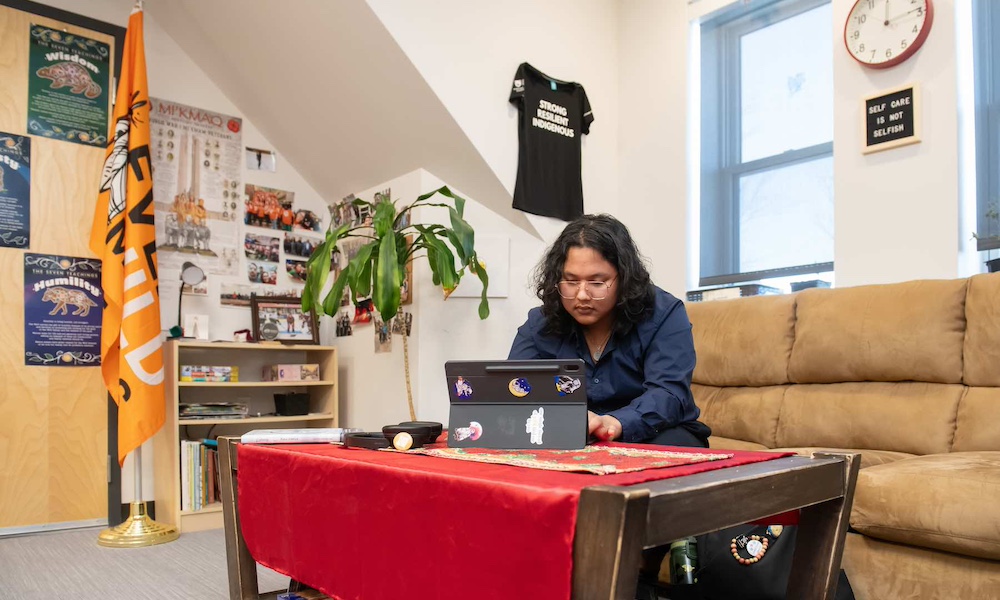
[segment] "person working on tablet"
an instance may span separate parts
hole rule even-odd
[[[651,283],[649,273],[627,228],[611,215],[585,215],[568,224],[549,249],[535,271],[534,285],[542,306],[530,309],[526,322],[518,329],[508,359],[581,358],[586,363],[590,434],[597,439],[676,446],[708,447],[709,428],[697,420],[700,413],[689,388],[696,361],[690,322],[681,301]]]

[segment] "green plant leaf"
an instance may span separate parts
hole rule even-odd
[[[428,228],[423,226],[416,226],[422,234],[421,239],[428,252],[428,261],[431,267],[434,285],[440,285],[445,291],[446,297],[458,284],[460,277],[455,268],[454,256],[449,247]]]
[[[445,243],[435,236],[432,235],[424,239],[434,248],[433,257],[431,261],[432,271],[435,271],[440,281],[440,285],[444,290],[446,298],[457,286],[460,280],[460,276],[455,268],[455,262],[454,255],[451,250]]]
[[[358,207],[368,206],[372,214],[370,225],[352,227],[347,223],[329,231],[324,242],[307,261],[308,271],[306,286],[303,292],[303,308],[314,308],[332,316],[337,313],[345,289],[349,290],[353,302],[357,304],[359,298],[370,297],[374,306],[384,319],[392,319],[398,312],[400,301],[400,288],[410,262],[426,258],[431,269],[433,285],[444,288],[445,299],[456,288],[467,269],[475,272],[484,286],[478,313],[483,320],[490,314],[487,298],[488,276],[485,267],[480,267],[475,249],[475,232],[464,217],[465,199],[452,192],[446,185],[420,196],[412,203],[398,211],[394,202],[376,193],[375,202],[354,199],[352,205]],[[329,293],[320,303],[320,296],[329,276],[330,256],[340,239],[354,237],[368,240],[334,282]],[[403,215],[418,206],[434,206],[448,209],[451,228],[441,224],[415,224],[401,227]],[[428,202],[438,193],[452,202]],[[408,245],[406,233],[416,230],[417,235]]]
[[[442,227],[444,233],[455,249],[461,264],[465,264],[467,262],[468,258],[461,240],[457,234],[453,230],[444,228]]]
[[[451,191],[447,186],[441,187],[435,192],[450,198],[454,201],[455,207],[460,218],[464,216],[464,208],[466,200]]]
[[[324,300],[322,306],[324,315],[335,316],[339,310],[343,296],[343,292],[349,278],[350,268],[345,268],[337,277],[330,291]]]
[[[373,294],[373,303],[383,320],[387,321],[396,315],[400,304],[400,287],[401,283],[400,272],[396,247],[396,235],[383,235],[381,239],[378,254]]]
[[[375,206],[375,213],[373,219],[373,226],[376,238],[382,238],[393,231],[393,225],[395,217],[395,206],[390,200],[381,200]]]
[[[307,273],[306,282],[302,296],[302,307],[303,311],[315,310],[320,312],[319,298],[328,278],[331,265],[331,250],[336,238],[329,237],[319,245],[306,264]]]
[[[357,255],[351,261],[352,270],[349,284],[352,292],[352,299],[355,303],[358,297],[367,297],[371,295],[372,285],[372,276],[374,259],[372,255],[376,250],[377,241],[372,241],[360,248]]]
[[[459,240],[461,245],[460,255],[463,259],[461,263],[465,264],[465,257],[471,257],[474,253],[474,230],[455,209],[450,209],[452,228]]]
[[[479,317],[484,320],[489,317],[490,311],[487,296],[489,280],[486,268],[479,260],[477,255],[473,254],[470,261],[470,268],[473,268],[482,284],[481,301],[478,308]]]

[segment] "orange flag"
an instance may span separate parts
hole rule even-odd
[[[149,104],[143,38],[143,12],[137,7],[130,16],[124,46],[123,58],[114,111],[114,122],[102,172],[100,189],[91,234],[90,249],[102,259],[102,285],[107,304],[103,312],[102,337],[102,370],[106,388],[118,406],[118,459],[121,466],[126,455],[155,434],[165,420],[164,371],[162,349],[150,153]]]

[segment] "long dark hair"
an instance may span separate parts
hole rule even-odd
[[[614,331],[616,335],[625,333],[650,314],[654,308],[655,296],[648,271],[628,230],[620,221],[610,215],[583,215],[568,224],[548,250],[534,271],[534,282],[537,297],[542,301],[542,313],[546,318],[545,332],[558,335],[568,334],[578,326],[575,320],[564,308],[556,286],[562,278],[566,258],[570,249],[576,247],[593,249],[617,269],[618,275],[615,283],[617,295],[615,310]]]

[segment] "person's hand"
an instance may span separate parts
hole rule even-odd
[[[588,434],[593,436],[600,441],[612,441],[619,438],[622,434],[622,425],[615,417],[608,415],[600,415],[588,410]]]

